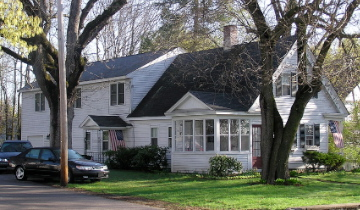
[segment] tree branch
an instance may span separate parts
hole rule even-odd
[[[103,28],[107,23],[110,18],[124,6],[127,2],[126,0],[115,0],[103,13],[87,24],[84,30],[80,36],[79,39],[79,45],[82,49],[86,47],[88,43],[90,43],[97,35]]]
[[[31,65],[34,63],[30,62],[32,61],[28,59],[15,52],[8,48],[4,46],[0,46],[2,47],[0,49],[7,54],[14,58],[19,60],[24,63]]]
[[[80,18],[79,30],[80,28],[81,30],[84,26],[84,22],[91,9],[92,9],[94,5],[98,0],[89,0],[85,7],[82,11]]]

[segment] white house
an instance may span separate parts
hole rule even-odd
[[[81,153],[90,155],[99,160],[103,151],[112,149],[109,131],[114,130],[121,131],[126,147],[142,146],[151,144],[170,148],[171,156],[171,171],[192,172],[203,172],[209,169],[209,158],[219,153],[234,157],[242,162],[244,169],[261,168],[260,151],[261,116],[258,98],[260,81],[256,73],[260,59],[258,43],[254,42],[240,45],[231,44],[231,34],[227,34],[225,40],[227,47],[190,53],[185,53],[178,49],[153,53],[147,53],[115,59],[110,61],[91,63],[87,68],[81,79],[79,87],[79,97],[76,105],[73,126],[73,148]],[[297,135],[289,161],[289,168],[304,167],[301,158],[303,150],[311,149],[328,152],[328,120],[343,121],[348,112],[329,82],[324,77],[322,90],[308,104]],[[273,88],[278,106],[285,123],[297,89],[296,74],[297,59],[293,36],[280,43],[276,52],[278,58],[273,65],[277,69],[273,77]],[[49,110],[39,88],[25,88],[21,89],[23,102],[22,109],[22,139],[28,139],[36,146],[48,145],[49,125]]]

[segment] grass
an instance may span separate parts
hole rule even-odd
[[[170,203],[178,209],[192,207],[192,208],[215,209],[285,209],[291,207],[348,203],[356,203],[360,201],[360,173],[337,172],[318,175],[304,176],[304,178],[298,178],[302,184],[299,186],[267,185],[259,183],[259,177],[242,179],[207,179],[201,176],[169,173],[147,173],[131,171],[124,171],[112,170],[109,178],[96,183],[81,183],[69,184],[68,187],[80,189],[98,193],[107,194],[118,196],[137,197]]]

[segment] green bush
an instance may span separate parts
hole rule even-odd
[[[327,171],[332,171],[337,170],[345,163],[346,159],[342,156],[338,154],[334,153],[323,153],[316,151],[305,151],[307,152],[303,152],[303,154],[302,159],[305,164],[310,165],[313,171],[314,172],[322,166],[324,166],[325,167]]]
[[[346,158],[341,155],[334,153],[325,153],[323,159],[323,163],[327,170],[328,171],[332,171],[339,170],[341,166],[345,163],[346,159]]]
[[[167,163],[166,154],[167,148],[163,147],[151,146],[141,146],[143,147],[125,148],[120,148],[116,151],[109,151],[105,152],[106,159],[107,159],[105,163],[107,164],[109,168],[116,169],[123,169],[127,170],[129,169],[150,171],[159,170],[167,168]]]
[[[140,147],[137,153],[133,158],[131,162],[132,162],[133,168],[139,170],[144,170],[151,171],[162,170],[163,168],[167,168],[167,161],[166,156],[167,148],[162,148],[155,146],[147,146],[143,147]]]
[[[360,168],[355,168],[350,171],[353,173],[360,173]]]
[[[223,177],[228,176],[236,172],[240,172],[242,168],[242,166],[241,162],[232,157],[229,157],[225,155],[217,155],[215,156],[210,158],[209,161],[210,164],[209,175],[217,177]]]

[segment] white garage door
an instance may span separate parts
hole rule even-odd
[[[36,136],[28,136],[28,140],[32,143],[33,147],[38,147],[49,146],[49,140],[44,140],[44,136],[40,135]]]

